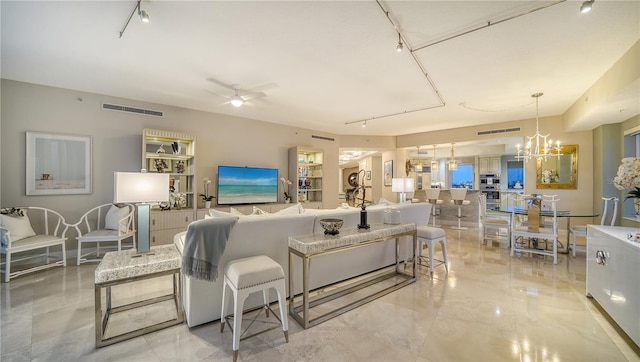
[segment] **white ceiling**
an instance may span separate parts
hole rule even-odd
[[[152,18],[150,24],[143,24],[135,14],[121,39],[118,35],[136,3],[132,1],[11,2],[1,1],[1,78],[48,85],[255,119],[343,135],[396,135],[529,118],[536,115],[531,93],[545,92],[540,101],[540,116],[562,114],[640,38],[640,1],[596,1],[592,12],[583,16],[578,12],[581,1],[568,1],[503,22],[497,22],[555,2],[543,1],[386,1],[379,4],[374,1],[143,1],[142,6]],[[265,85],[266,97],[255,100],[251,106],[235,108],[211,92],[231,96],[228,89],[206,80],[212,78],[247,89]],[[615,109],[630,108],[633,115],[638,112],[638,82],[616,100]],[[398,38],[394,23],[411,49],[425,48],[413,52],[442,98],[444,105],[408,51],[399,53],[395,50]],[[585,120],[573,129],[589,129],[608,121],[606,114],[599,114],[599,121]],[[433,45],[427,45],[490,23],[494,25]],[[369,119],[366,129],[357,124],[344,124]]]

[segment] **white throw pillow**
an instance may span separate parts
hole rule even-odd
[[[244,214],[235,208],[231,207],[230,208],[230,212],[232,215],[241,216],[245,216]]]
[[[392,202],[383,198],[380,198],[378,202],[378,205],[394,205],[398,203]]]
[[[120,225],[120,220],[124,218],[128,215],[129,211],[129,207],[125,206],[121,208],[117,207],[116,205],[112,205],[105,217],[105,229],[112,230],[119,230],[123,233],[128,231],[128,225]]]
[[[253,209],[253,211],[251,215],[260,215],[267,214],[269,213],[259,208],[254,206]]]
[[[24,212],[24,216],[19,216],[19,217],[4,215],[0,215],[0,226],[1,226],[9,230],[11,237],[12,242],[14,242],[24,238],[36,235],[31,225],[27,214],[27,210],[25,208]]]
[[[289,215],[300,214],[304,213],[304,209],[300,203],[297,203],[297,204],[275,212],[275,214],[284,215]]]
[[[205,218],[207,216],[215,218],[218,217],[228,217],[233,216],[233,214],[216,210],[214,209],[209,209],[209,215],[205,214]]]

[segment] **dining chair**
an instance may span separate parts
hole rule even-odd
[[[487,238],[487,234],[489,230],[496,230],[496,234],[490,240],[498,240],[502,237],[506,237],[510,243],[511,228],[510,224],[510,220],[492,215],[488,216],[486,193],[479,193],[480,215],[480,219],[482,226],[483,236],[481,240],[483,243]],[[506,230],[506,235],[499,232],[503,229]]]
[[[557,203],[559,200],[557,197],[533,196],[525,198],[526,204],[527,224],[513,227],[511,233],[511,250],[510,254],[512,257],[517,253],[524,253],[536,254],[553,257],[553,264],[557,264],[558,244],[558,228]],[[549,225],[541,220],[542,215],[552,220]],[[516,209],[512,208],[512,221],[516,216]],[[547,249],[550,242],[551,244],[551,250]],[[540,244],[544,243],[544,249]]]
[[[99,261],[101,253],[101,243],[115,243],[119,252],[122,248],[122,241],[132,238],[132,246],[136,248],[136,233],[134,220],[135,210],[135,206],[131,204],[125,204],[120,207],[111,203],[107,203],[93,208],[81,216],[80,220],[76,223],[68,226],[75,229],[77,233],[77,266],[84,262],[95,261]],[[96,249],[95,251],[96,257],[92,259],[86,259],[87,256],[94,253],[93,251],[83,254],[81,250],[84,243],[96,243]]]
[[[604,225],[607,224],[611,226],[614,226],[616,222],[618,203],[619,199],[616,197],[602,197],[603,203],[603,207],[602,216],[600,221],[600,225]],[[569,233],[572,237],[571,250],[573,258],[576,256],[576,238],[579,236],[587,238],[587,225],[577,225],[569,227]],[[607,223],[609,212],[609,202],[612,202],[611,208],[612,212],[612,215],[608,223]]]

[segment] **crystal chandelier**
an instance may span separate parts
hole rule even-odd
[[[539,131],[539,123],[538,100],[544,93],[535,93],[530,96],[536,98],[536,132],[534,136],[527,136],[528,140],[523,149],[520,144],[517,144],[517,152],[516,159],[520,160],[524,159],[526,161],[533,158],[539,159],[540,158],[546,159],[551,156],[560,156],[561,152],[560,141],[556,141],[554,146],[552,139],[548,139],[549,135],[541,135]]]

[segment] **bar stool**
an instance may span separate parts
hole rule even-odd
[[[429,262],[428,266],[430,270],[430,274],[433,279],[434,267],[444,264],[446,272],[448,273],[448,264],[446,246],[446,241],[445,232],[443,229],[439,228],[424,226],[418,226],[417,231],[418,249],[417,253],[419,262],[422,262],[422,247],[423,243],[427,245],[429,253]],[[436,242],[439,242],[441,246],[443,260],[434,259],[434,248]],[[436,266],[435,261],[438,262]]]
[[[470,205],[470,201],[465,199],[467,191],[466,186],[461,188],[450,188],[451,199],[451,203],[457,206],[457,213],[458,223],[457,227],[452,227],[453,229],[462,230],[467,230],[467,227],[461,227],[461,218],[463,217],[461,211],[461,206],[466,205]]]
[[[436,210],[436,206],[442,204],[443,200],[439,199],[440,189],[441,188],[427,188],[425,191],[425,195],[427,200],[432,206],[431,212],[432,218],[432,225],[433,227],[440,226],[435,224],[436,221],[435,221],[437,213]]]
[[[247,258],[233,260],[229,262],[225,268],[223,286],[220,333],[223,333],[225,322],[229,323],[225,311],[228,297],[226,293],[227,286],[233,291],[234,302],[233,327],[230,323],[233,334],[233,360],[236,361],[239,353],[239,343],[241,335],[241,327],[244,301],[253,292],[262,291],[263,295],[265,313],[268,318],[270,310],[280,322],[287,344],[288,342],[288,322],[286,310],[286,292],[284,271],[280,265],[268,256],[261,255]],[[280,318],[270,309],[268,294],[271,287],[277,290]],[[274,327],[246,337],[247,338],[278,327]]]

